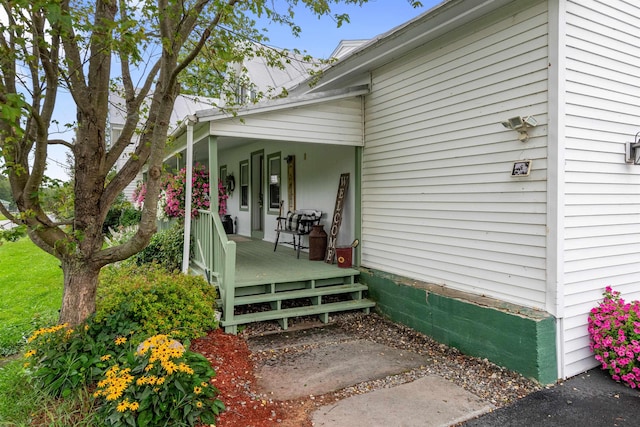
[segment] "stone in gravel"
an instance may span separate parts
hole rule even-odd
[[[287,400],[312,395],[322,395],[351,385],[400,373],[429,363],[428,358],[405,350],[398,350],[380,344],[359,340],[350,342],[336,343],[318,347],[308,351],[286,353],[274,360],[269,360],[262,366],[257,367],[256,373],[259,391],[278,400]]]
[[[471,393],[438,376],[431,375],[412,382],[388,389],[377,390],[363,395],[357,395],[317,409],[312,416],[313,425],[317,427],[387,426],[422,427],[449,426],[475,417],[490,411],[493,407]]]
[[[353,340],[354,334],[346,331],[336,324],[323,325],[320,327],[313,327],[305,329],[294,330],[290,329],[286,331],[274,333],[268,333],[248,338],[247,342],[250,350],[254,353],[261,351],[275,351],[289,348],[294,346],[298,347],[312,345],[321,342],[331,341],[335,342],[347,340]]]

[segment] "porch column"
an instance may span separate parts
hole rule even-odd
[[[218,189],[219,173],[217,153],[218,153],[217,142],[217,138],[214,136],[208,136],[208,150],[210,189],[210,209],[212,214],[217,214],[219,209],[218,196]]]
[[[187,274],[189,269],[190,247],[191,223],[192,196],[193,154],[193,127],[197,120],[196,116],[190,116],[187,118],[186,137],[186,163],[185,204],[184,233],[183,248],[182,271],[183,273]]]

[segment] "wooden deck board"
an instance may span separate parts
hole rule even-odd
[[[242,287],[255,285],[297,281],[298,280],[320,279],[359,275],[359,270],[351,268],[340,268],[335,264],[328,264],[323,261],[309,261],[307,253],[301,253],[300,258],[296,258],[296,253],[291,246],[279,245],[277,251],[273,250],[273,243],[257,240],[249,240],[244,238],[236,240],[236,287]]]

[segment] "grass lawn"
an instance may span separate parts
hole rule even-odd
[[[4,242],[0,247],[0,309],[0,356],[5,356],[18,352],[22,343],[23,336],[28,335],[34,330],[40,327],[49,325],[56,322],[62,299],[63,275],[57,259],[40,249],[27,238],[23,238],[16,242]]]

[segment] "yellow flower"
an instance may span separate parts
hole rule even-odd
[[[201,387],[195,386],[194,389],[194,393],[197,395],[201,393],[202,391]]]
[[[181,372],[186,373],[192,375],[194,374],[194,370],[186,364],[184,363],[180,363],[178,366],[178,370]]]
[[[177,371],[178,369],[178,365],[171,361],[164,361],[163,360],[162,365],[166,372],[170,375]]]
[[[27,351],[24,356],[26,358],[28,358],[33,356],[38,352],[34,349]]]
[[[31,365],[30,364],[29,362],[25,362],[23,365],[23,368],[27,368]]]
[[[27,342],[31,342],[37,338],[42,335],[51,334],[55,333],[62,329],[69,327],[68,323],[64,323],[64,324],[52,326],[52,327],[37,329],[27,340]]]
[[[120,412],[124,412],[128,409],[129,405],[129,402],[126,400],[128,399],[125,399],[119,403],[117,407],[117,411]]]
[[[107,354],[105,355],[104,355],[99,359],[102,361],[106,361],[110,359],[111,357],[111,355]]]
[[[121,345],[127,342],[127,339],[128,338],[120,336],[122,337],[117,337],[115,340],[115,344],[117,345]]]
[[[137,402],[133,402],[129,404],[129,409],[133,411],[137,411],[139,408],[139,403]]]
[[[201,383],[201,386],[206,388],[207,386],[208,388],[208,383],[204,381]]]
[[[203,406],[202,402],[198,401],[197,400],[196,405],[198,408],[202,408]]]
[[[146,371],[144,372],[147,372],[153,369],[154,365],[152,364],[150,364],[146,366],[144,370]]]
[[[107,401],[113,401],[119,399],[127,388],[133,382],[134,378],[130,373],[131,369],[129,368],[120,370],[119,365],[114,365],[105,372],[105,379],[100,381],[98,384],[98,388],[103,390],[99,390],[95,393],[99,393],[105,397]]]

